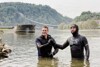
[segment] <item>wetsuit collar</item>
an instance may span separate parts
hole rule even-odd
[[[79,35],[78,32],[74,32],[73,34],[72,32],[73,37],[77,37]]]
[[[40,37],[43,39],[45,39],[45,36],[41,35]],[[51,37],[48,33],[47,38],[47,39]]]

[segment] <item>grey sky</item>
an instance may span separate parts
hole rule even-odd
[[[35,4],[39,4],[48,5],[53,8],[55,9],[60,13],[65,16],[67,16],[73,18],[81,14],[81,12],[86,11],[99,12],[100,12],[100,0],[0,0],[0,2],[22,2]]]

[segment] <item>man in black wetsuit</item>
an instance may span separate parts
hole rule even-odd
[[[36,46],[37,46],[37,50],[38,50],[38,57],[48,57],[48,58],[52,58],[58,52],[58,48],[55,47],[55,44],[52,44],[55,43],[55,40],[51,37],[51,35],[48,34],[48,32],[49,31],[47,26],[45,26],[42,28],[42,35],[36,39]],[[54,52],[52,52],[52,47],[54,47]],[[52,42],[54,42],[52,43]]]
[[[86,57],[86,61],[87,60],[89,59],[89,55],[90,51],[89,53],[89,47],[88,42],[86,38],[86,37],[83,36],[78,33],[79,29],[77,25],[75,24],[73,24],[70,29],[71,29],[71,32],[73,36],[67,39],[67,41],[62,45],[58,45],[56,44],[58,48],[63,49],[70,45],[71,53],[72,60],[74,58],[80,59],[84,59],[84,47],[85,49],[86,53],[85,51],[86,55],[85,53]]]

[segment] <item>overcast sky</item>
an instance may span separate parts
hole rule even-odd
[[[80,15],[82,13],[80,12],[86,11],[99,12],[100,12],[100,0],[0,0],[0,2],[22,2],[35,4],[39,5],[38,4],[48,5],[54,9],[55,9],[61,14],[64,16],[67,16],[73,18]]]

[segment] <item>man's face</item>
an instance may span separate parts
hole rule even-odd
[[[71,33],[75,33],[76,32],[76,28],[75,27],[71,27],[71,29],[70,27]]]
[[[46,28],[42,28],[42,35],[46,36],[48,33],[48,29]]]

